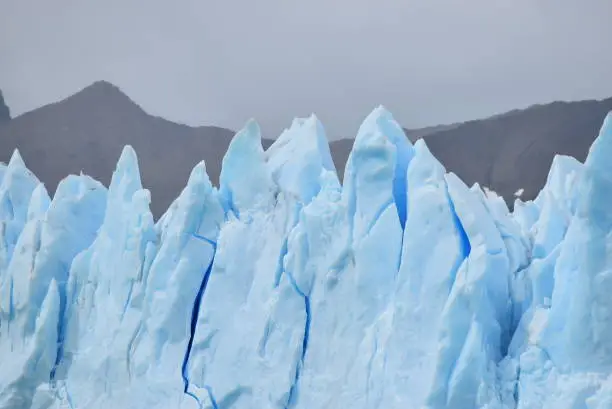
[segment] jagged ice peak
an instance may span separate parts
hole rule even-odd
[[[157,223],[150,212],[150,193],[142,187],[136,152],[127,146],[122,153],[108,189],[86,175],[71,175],[62,181],[52,199],[16,151],[0,177],[0,409],[192,408],[231,409],[473,409],[612,409],[612,234],[612,114],[608,115],[585,163],[563,156],[554,158],[546,185],[534,201],[517,201],[511,213],[501,197],[477,185],[468,188],[456,175],[446,172],[421,139],[412,145],[390,113],[380,106],[360,126],[341,184],[332,161],[323,126],[315,116],[297,120],[264,152],[260,128],[252,119],[233,139],[224,158],[219,188],[211,185],[204,162],[194,168],[184,189]]]

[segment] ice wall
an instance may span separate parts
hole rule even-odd
[[[149,209],[150,195],[141,183],[136,154],[129,146],[124,149],[108,189],[86,176],[67,176],[52,199],[16,152],[7,166],[0,167],[0,408],[136,408],[287,409],[291,408],[436,409],[558,409],[612,409],[612,263],[610,255],[612,223],[612,114],[607,118],[585,164],[564,156],[555,157],[546,184],[534,202],[517,202],[512,213],[498,195],[475,186],[469,187],[435,160],[422,139],[412,146],[390,113],[380,106],[367,117],[359,130],[341,184],[334,168],[323,127],[316,117],[295,120],[266,152],[262,149],[260,127],[252,120],[236,134],[224,159],[219,189],[211,185],[203,162],[195,167],[182,193],[156,224]]]

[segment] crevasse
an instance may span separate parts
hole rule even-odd
[[[369,115],[359,129],[341,184],[334,167],[322,124],[314,117],[298,119],[264,152],[259,126],[252,120],[234,137],[224,158],[219,189],[211,185],[203,162],[195,166],[183,191],[157,223],[149,210],[150,194],[141,184],[136,153],[128,146],[122,153],[108,189],[86,176],[67,176],[51,199],[16,151],[0,177],[0,409],[32,408],[75,409],[129,408],[294,409],[340,408],[385,409],[607,409],[612,407],[612,273],[611,241],[612,200],[612,114],[608,116],[584,164],[564,156],[554,158],[546,185],[534,201],[516,203],[512,212],[494,192],[465,184],[436,160],[422,139],[412,146],[388,111],[380,106]]]
[[[192,394],[189,388],[190,384],[188,369],[188,364],[193,344],[198,318],[198,316],[203,296],[206,289],[214,261],[214,255],[203,274],[202,281],[195,299],[193,305],[190,322],[190,334],[181,368],[181,373],[184,385],[184,393],[194,397],[200,404],[198,397]],[[194,233],[194,237],[212,246],[214,251],[216,251],[216,242]],[[216,401],[212,396],[212,392],[209,392],[209,396],[214,408],[216,409]]]

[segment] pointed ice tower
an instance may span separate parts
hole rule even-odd
[[[290,255],[289,238],[299,222],[303,211],[323,191],[339,187],[325,135],[319,122],[314,116],[307,119],[297,119],[262,156],[259,130],[252,122],[236,135],[224,159],[221,180],[221,193],[231,205],[227,223],[222,227],[215,259],[199,313],[197,329],[189,364],[190,381],[194,392],[203,404],[242,408],[285,407],[292,398],[300,365],[307,342],[309,317],[308,292],[286,267]]]
[[[8,269],[12,284],[10,302],[12,312],[7,335],[0,338],[0,348],[6,353],[16,357],[23,354],[32,361],[24,363],[27,369],[22,375],[27,377],[28,381],[20,381],[19,387],[24,389],[18,393],[31,398],[37,387],[44,387],[50,380],[54,380],[57,366],[61,363],[61,354],[65,328],[66,290],[69,268],[75,256],[92,243],[102,220],[106,198],[106,189],[99,183],[86,176],[70,176],[60,182],[53,200],[49,203],[47,194],[42,186],[35,190],[28,209],[23,210],[23,214],[29,214],[30,219],[18,242],[19,253],[11,259]],[[31,373],[32,367],[41,364],[40,368]],[[43,315],[50,310],[54,312],[48,316]],[[0,379],[0,391],[5,387]]]
[[[31,333],[36,317],[45,294],[52,279],[57,280],[62,305],[61,311],[63,315],[65,304],[65,290],[69,275],[70,267],[75,256],[88,247],[94,240],[101,224],[106,203],[107,190],[103,185],[87,176],[79,176],[71,175],[60,182],[45,217],[40,239],[40,248],[36,256],[32,277],[28,305],[28,319],[25,325],[26,333]]]
[[[15,245],[16,252],[4,274],[0,294],[0,313],[3,318],[3,324],[0,328],[0,335],[3,343],[10,343],[11,347],[21,344],[23,340],[23,322],[18,322],[17,317],[23,318],[23,313],[28,307],[30,288],[33,283],[31,279],[35,265],[35,259],[40,248],[41,232],[47,210],[50,204],[50,199],[44,185],[39,184],[32,194],[27,213],[27,221]],[[14,331],[9,331],[12,326]]]
[[[374,110],[361,125],[346,166],[345,177],[341,203],[318,207],[304,222],[303,228],[309,235],[308,257],[318,264],[312,265],[305,260],[301,264],[291,263],[314,275],[310,296],[308,348],[301,366],[293,403],[296,408],[330,407],[375,408],[376,391],[368,392],[373,380],[370,376],[380,351],[375,347],[384,343],[384,335],[377,325],[378,317],[383,314],[390,302],[401,257],[403,229],[407,212],[406,187],[406,173],[414,152],[406,136],[388,111],[381,107]],[[297,247],[302,241],[295,240],[292,259],[300,260],[305,246]],[[319,233],[324,240],[314,238]]]
[[[535,201],[538,208],[538,213],[527,238],[531,243],[531,263],[522,275],[517,275],[513,297],[515,308],[514,318],[518,326],[511,348],[512,355],[520,354],[528,345],[529,327],[534,321],[539,319],[544,311],[549,308],[554,285],[554,271],[569,224],[576,210],[576,205],[578,198],[578,185],[583,176],[584,165],[573,158],[567,156],[557,155],[553,160],[549,174],[545,185]]]
[[[4,172],[0,185],[0,283],[3,274],[12,256],[14,247],[21,232],[26,222],[29,201],[33,191],[40,182],[26,167],[24,162],[18,150],[15,150]]]
[[[249,120],[243,129],[238,132],[232,140],[228,149],[223,159],[220,177],[220,195],[227,212],[233,213],[236,217],[240,217],[242,211],[264,211],[270,209],[272,204],[274,189],[270,175],[265,163],[265,156],[261,141],[261,132],[258,124],[253,120]]]
[[[157,238],[154,229],[153,217],[149,209],[150,197],[149,191],[142,188],[137,158],[134,150],[126,145],[120,157],[110,183],[105,209],[104,219],[94,243],[76,259],[71,271],[71,281],[70,296],[75,300],[83,296],[91,307],[105,304],[105,315],[108,320],[107,324],[120,321],[132,305],[135,295],[142,293],[147,271],[147,265],[154,256]],[[81,319],[87,319],[82,308],[79,314]],[[95,292],[90,293],[94,286]],[[89,287],[84,285],[89,282]]]
[[[505,243],[492,216],[479,193],[472,191],[452,173],[446,176],[446,181],[455,212],[469,242],[469,253],[457,273],[441,318],[441,327],[434,379],[427,401],[427,409],[487,407],[499,407],[511,397],[500,394],[497,370],[497,365],[506,353],[510,336],[510,305],[509,301],[510,263]]]
[[[568,210],[571,214],[575,213],[577,204],[579,197],[577,193],[577,183],[581,180],[584,169],[584,165],[576,159],[572,157],[563,155],[556,155],[553,159],[546,183],[534,201],[542,208],[547,196],[551,196],[561,203],[559,204]]]
[[[612,289],[610,250],[610,232],[612,228],[612,212],[609,205],[612,195],[612,169],[609,158],[612,153],[612,112],[605,119],[598,137],[591,148],[584,167],[572,159],[561,157],[555,159],[546,185],[536,201],[543,209],[537,224],[534,248],[534,261],[528,270],[533,293],[529,307],[523,317],[512,346],[519,374],[515,394],[519,397],[517,409],[549,408],[568,409],[578,407],[601,409],[609,407],[612,400],[612,320],[609,313],[612,309],[609,293]]]
[[[291,128],[282,133],[266,153],[269,170],[274,181],[284,192],[298,198],[302,204],[308,204],[321,188],[322,173],[327,172],[335,173],[335,167],[333,163],[327,139],[322,125],[315,115],[305,119],[295,119]]]
[[[372,366],[369,385],[365,386],[364,395],[370,395],[370,407],[385,408],[416,408],[425,407],[428,394],[434,385],[437,355],[439,351],[438,337],[444,328],[442,313],[456,278],[459,267],[470,252],[470,244],[449,195],[445,179],[445,168],[435,159],[422,139],[414,143],[415,154],[409,165],[407,177],[407,217],[403,239],[401,261],[390,306],[380,317],[377,326],[384,335],[383,342],[377,346],[377,354]]]
[[[609,249],[612,244],[610,233],[612,229],[612,182],[612,112],[605,119],[598,137],[592,146],[585,163],[584,173],[579,186],[577,211],[570,224],[555,270],[555,281],[548,327],[544,335],[543,343],[554,362],[561,368],[567,370],[601,371],[608,372],[612,371],[612,317],[609,313],[612,309],[612,299],[609,295],[612,291],[612,260]]]
[[[407,211],[406,202],[406,176],[408,165],[414,154],[412,146],[401,128],[386,109],[382,106],[375,109],[365,120],[360,128],[346,165],[343,194],[348,204],[349,210],[353,218],[352,223],[353,239],[357,240],[368,232],[374,222],[389,208],[395,209],[402,228],[405,224]],[[389,186],[389,178],[392,182]]]
[[[155,407],[180,407],[181,403],[193,405],[188,407],[198,407],[192,397],[188,395],[189,378],[187,367],[193,343],[193,337],[199,304],[205,290],[210,268],[215,255],[217,238],[224,214],[218,193],[209,180],[204,163],[200,162],[192,171],[186,186],[174,203],[172,211],[167,213],[159,248],[149,270],[143,301],[142,320],[136,328],[129,327],[116,336],[125,342],[123,358],[118,354],[114,359],[127,369],[128,379],[123,382],[130,387],[120,388],[119,384],[113,393],[102,396],[90,408],[105,408],[117,401],[130,402],[130,407],[136,409]]]
[[[358,309],[365,309],[364,314],[376,313],[387,302],[400,264],[403,229],[406,223],[407,205],[407,172],[409,164],[414,155],[414,150],[401,128],[386,109],[378,107],[365,120],[360,128],[346,165],[343,198],[347,206],[348,220],[351,241],[350,246],[356,268],[357,290],[364,305]]]
[[[598,409],[608,407],[612,397],[610,373],[612,369],[612,321],[609,313],[612,309],[612,302],[609,295],[612,290],[610,250],[610,233],[612,229],[612,211],[609,205],[612,198],[612,168],[609,161],[612,150],[612,113],[606,117],[598,137],[591,148],[581,175],[575,180],[577,188],[574,193],[567,194],[567,183],[550,183],[564,179],[549,177],[547,195],[561,195],[557,204],[557,216],[547,217],[548,223],[563,233],[563,220],[557,220],[563,213],[560,208],[571,214],[575,203],[575,210],[561,244],[553,251],[549,250],[559,235],[548,235],[548,240],[541,240],[539,253],[548,253],[557,260],[548,270],[554,266],[554,276],[549,272],[548,285],[548,293],[552,292],[552,299],[543,305],[536,304],[540,300],[534,297],[534,312],[523,320],[530,319],[524,326],[522,337],[526,345],[521,347],[518,362],[520,369],[517,391],[520,409],[529,409],[539,407],[552,407],[564,409],[578,405]]]
[[[32,195],[28,212],[28,220],[15,246],[15,253],[5,273],[0,295],[0,315],[2,319],[0,326],[0,355],[12,358],[4,361],[5,367],[0,376],[0,407],[29,407],[26,402],[31,399],[38,385],[47,381],[55,361],[57,350],[55,342],[58,319],[57,313],[46,315],[42,312],[37,319],[37,327],[32,335],[25,334],[25,326],[31,286],[38,284],[32,280],[36,257],[40,248],[40,239],[46,211],[51,201],[43,185],[39,184]],[[42,309],[48,308],[59,310],[59,298],[57,298],[57,286],[55,283],[55,301],[44,301]],[[37,358],[41,358],[40,365],[31,365]],[[46,308],[45,303],[50,304]]]
[[[141,322],[143,308],[142,303],[148,270],[155,254],[157,241],[152,214],[149,209],[150,193],[142,188],[136,154],[130,146],[125,146],[112,177],[107,197],[103,223],[93,244],[76,258],[72,265],[67,293],[68,303],[66,314],[66,336],[62,352],[63,372],[67,372],[66,387],[72,390],[72,400],[75,405],[93,407],[93,401],[116,389],[123,389],[129,380],[125,362],[129,347],[129,338]],[[87,375],[89,382],[80,386],[76,386]]]

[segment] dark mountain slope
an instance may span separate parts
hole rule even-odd
[[[606,115],[612,108],[612,98],[601,101],[557,102],[513,111],[487,119],[467,122],[451,129],[427,135],[425,139],[431,150],[447,169],[457,173],[467,184],[478,182],[494,190],[511,202],[516,191],[524,188],[523,199],[533,199],[544,184],[553,158],[555,154],[571,155],[581,161],[585,160],[589,148],[596,137]]]
[[[10,115],[10,111],[9,108],[6,104],[3,97],[2,91],[0,89],[0,123],[6,122],[11,119]]]
[[[116,87],[106,82],[97,82],[74,95],[57,103],[45,106],[13,119],[0,128],[0,161],[7,162],[13,150],[18,148],[30,169],[44,182],[52,194],[58,182],[70,173],[84,172],[108,185],[111,176],[122,149],[127,144],[132,145],[138,154],[143,185],[152,191],[152,210],[157,217],[164,211],[184,187],[193,166],[205,158],[211,178],[217,181],[221,160],[234,133],[230,130],[214,127],[193,128],[148,115]]]

